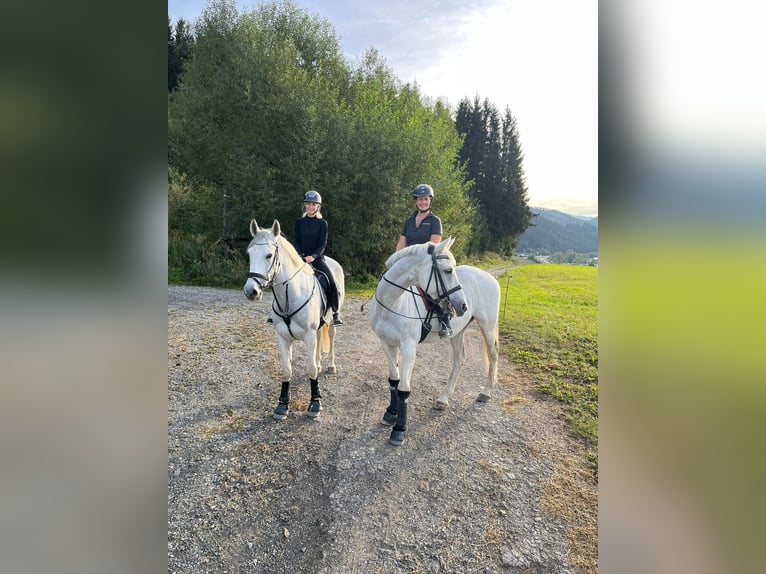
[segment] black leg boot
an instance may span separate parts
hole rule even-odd
[[[403,443],[407,424],[407,403],[410,395],[410,391],[405,391],[397,390],[398,402],[398,410],[396,422],[391,432],[389,443],[395,446],[399,446]]]
[[[311,400],[307,412],[307,416],[314,418],[317,417],[322,409],[320,400],[321,398],[319,391],[318,381],[315,379],[310,379],[311,391]]]
[[[388,379],[390,394],[390,403],[385,412],[381,421],[381,424],[388,426],[395,424],[397,418],[398,408],[398,397],[397,392],[399,380],[394,380]]]
[[[288,416],[288,406],[290,399],[290,393],[289,389],[290,385],[290,380],[282,383],[282,386],[278,404],[274,412],[273,417],[276,420],[281,420]]]

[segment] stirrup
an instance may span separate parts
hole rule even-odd
[[[334,313],[333,316],[332,324],[338,326],[342,325],[344,324],[342,319],[340,318],[338,313]]]
[[[451,328],[447,325],[443,323],[442,322],[442,327],[440,331],[439,332],[439,337],[441,338],[448,337],[453,335],[453,332]]]

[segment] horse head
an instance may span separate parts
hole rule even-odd
[[[418,285],[442,307],[445,312],[455,313],[459,316],[463,316],[468,310],[467,301],[455,269],[456,261],[449,249],[456,239],[451,236],[437,244],[428,244],[427,252],[430,256],[431,265],[421,265],[419,273]]]
[[[248,246],[247,251],[249,258],[249,269],[248,278],[243,288],[246,297],[251,300],[256,299],[260,300],[265,289],[270,287],[280,268],[279,252],[277,238],[282,234],[279,222],[275,219],[271,228],[260,228],[254,218],[250,224],[250,232],[253,238]]]

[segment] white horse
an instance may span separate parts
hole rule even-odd
[[[498,321],[500,301],[500,288],[496,279],[487,272],[471,266],[455,266],[455,260],[449,249],[455,239],[451,237],[438,244],[429,243],[411,246],[394,253],[386,262],[386,270],[377,287],[370,309],[369,320],[382,345],[388,360],[390,403],[383,416],[382,424],[393,425],[389,442],[397,446],[403,443],[407,419],[407,403],[411,390],[411,378],[419,342],[438,342],[438,318],[429,310],[438,305],[446,311],[457,313],[450,322],[454,333],[450,338],[453,364],[446,388],[435,404],[436,409],[446,409],[465,358],[464,333],[469,321],[476,320],[484,339],[484,357],[488,372],[488,380],[478,396],[477,401],[485,402],[489,400],[496,380],[499,348],[498,343]],[[399,366],[399,354],[401,354],[401,374]]]
[[[244,286],[244,293],[249,300],[260,299],[265,289],[272,289],[273,295],[271,318],[275,326],[280,353],[283,379],[279,402],[272,417],[278,420],[287,417],[290,398],[289,388],[292,375],[292,347],[295,340],[302,340],[306,344],[311,390],[311,400],[306,414],[311,417],[317,417],[322,409],[317,377],[322,367],[321,362],[322,352],[327,353],[329,363],[325,368],[325,373],[336,373],[334,342],[335,328],[330,318],[332,312],[312,266],[304,261],[290,242],[282,235],[279,222],[275,219],[271,228],[259,228],[255,219],[250,222],[250,231],[253,238],[247,249],[250,264],[247,282]],[[343,269],[337,261],[325,255],[325,260],[334,277],[338,292],[339,311],[345,296]]]

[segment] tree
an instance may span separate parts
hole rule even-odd
[[[168,93],[172,92],[176,89],[186,63],[191,56],[194,48],[194,37],[187,23],[184,19],[179,19],[176,23],[174,32],[171,24],[171,20],[168,16]]]
[[[232,0],[212,0],[196,23],[194,57],[188,61],[178,88],[170,94],[168,112],[168,161],[183,181],[186,195],[179,194],[177,206],[205,205],[216,217],[173,217],[173,221],[206,227],[183,232],[204,233],[210,240],[246,238],[249,221],[254,217],[264,226],[278,218],[288,238],[292,238],[294,219],[298,216],[304,191],[315,189],[323,195],[323,213],[331,227],[327,252],[343,264],[348,274],[379,274],[394,248],[402,223],[412,210],[411,190],[420,182],[430,183],[437,192],[438,211],[447,232],[459,238],[452,250],[458,254],[469,237],[475,212],[466,197],[465,174],[458,162],[460,142],[448,109],[439,104],[426,104],[416,86],[402,85],[373,48],[353,70],[343,58],[332,25],[316,16],[309,16],[289,1],[262,4],[252,12],[239,14]],[[205,194],[205,202],[194,199],[195,190]]]
[[[459,103],[455,119],[456,130],[464,138],[459,159],[464,163],[471,185],[469,193],[476,205],[480,220],[474,228],[475,235],[470,248],[475,251],[494,250],[509,255],[514,249],[519,237],[529,225],[531,219],[523,168],[523,157],[515,119],[507,107],[502,123],[496,107],[485,98],[483,103],[477,95],[472,103],[466,98]]]

